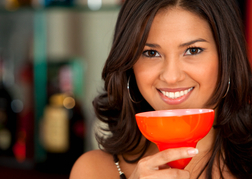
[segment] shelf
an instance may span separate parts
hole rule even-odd
[[[2,7],[0,9],[0,13],[11,13],[28,12],[30,11],[33,12],[49,11],[54,10],[70,11],[77,12],[92,12],[109,11],[116,11],[120,10],[121,6],[122,5],[105,5],[101,7],[101,8],[97,10],[93,10],[88,7],[87,5],[79,6],[75,5],[77,6],[53,6],[37,8],[29,7],[21,7],[16,9],[8,10]]]
[[[0,156],[0,168],[5,167],[15,168],[20,169],[31,169],[35,166],[32,165],[34,165],[32,161],[28,160],[22,161],[23,162],[18,162],[15,158],[9,157]]]
[[[36,178],[37,179],[68,179],[69,177],[69,175],[62,175],[50,173],[46,173],[39,171],[35,169],[21,169],[10,167],[0,167],[1,178],[10,179],[15,179],[19,178],[32,179]]]
[[[101,9],[96,10],[92,10],[86,5],[84,6],[74,6],[70,7],[58,6],[54,6],[38,9],[35,10],[56,10],[54,9],[59,10],[69,10],[81,12],[91,12],[108,11],[116,11],[120,9],[122,7],[119,5],[105,5],[100,8]]]
[[[41,141],[40,125],[43,118],[43,110],[46,106],[48,93],[47,86],[47,71],[48,63],[54,60],[49,59],[62,59],[76,57],[80,58],[88,63],[91,72],[98,73],[98,68],[96,63],[101,64],[101,59],[105,56],[104,43],[104,37],[107,45],[109,41],[108,34],[112,33],[112,27],[115,23],[115,17],[120,9],[121,5],[109,5],[103,6],[98,10],[92,10],[87,6],[74,6],[70,7],[58,6],[54,6],[43,8],[22,7],[15,10],[9,11],[0,7],[1,21],[4,25],[1,29],[0,34],[2,37],[2,43],[0,46],[6,49],[8,54],[14,54],[16,58],[11,58],[17,69],[25,63],[29,62],[32,69],[33,81],[31,85],[32,91],[31,96],[33,112],[32,117],[32,123],[26,124],[26,119],[21,121],[28,131],[32,130],[32,135],[28,135],[30,140],[26,143],[32,141],[29,150],[29,159],[21,163],[17,162],[14,158],[0,158],[0,169],[1,176],[10,176],[9,179],[24,178],[29,179],[25,172],[34,174],[29,178],[36,178],[44,172],[43,178],[49,178],[47,169],[43,166],[48,156]],[[83,140],[85,151],[92,149],[93,145],[91,137],[88,134]],[[91,126],[89,122],[92,118],[91,114],[85,110],[90,108],[87,104],[83,109],[87,122],[87,129]],[[89,55],[89,52],[93,52],[86,48],[86,46],[95,47],[95,53],[98,49],[102,57],[94,57]],[[50,44],[55,47],[54,41],[60,41],[56,44],[68,44],[55,50],[56,53],[50,53],[51,48],[48,48]],[[66,53],[62,49],[68,47],[74,43],[70,41],[74,39],[79,49],[71,49]],[[94,85],[93,80],[88,76],[84,77],[93,84],[87,84],[85,90],[93,89],[92,85]],[[87,99],[83,100],[82,96],[87,94],[82,89],[78,99],[86,103]],[[69,41],[65,40],[61,41],[62,38],[69,39],[68,37],[73,37]],[[55,169],[55,173],[61,173],[63,177],[67,178],[62,173]],[[21,175],[11,172],[14,170],[18,171]],[[87,46],[85,41],[90,41]],[[64,32],[58,36],[60,31]],[[85,86],[79,82],[78,85]],[[91,40],[91,37],[98,37]],[[85,55],[82,51],[88,52]],[[99,76],[94,74],[89,76]],[[49,168],[55,168],[45,165]],[[93,33],[88,33],[89,30]],[[95,70],[91,68],[94,66]],[[93,95],[87,95],[89,97]]]

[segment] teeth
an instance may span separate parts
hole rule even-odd
[[[175,98],[178,98],[180,96],[180,92],[175,92]]]
[[[175,93],[171,92],[169,94],[170,98],[174,99],[175,97]]]
[[[169,98],[174,99],[178,98],[184,95],[185,95],[193,89],[193,87],[191,88],[190,89],[178,92],[169,92],[161,91],[163,95],[164,95]]]

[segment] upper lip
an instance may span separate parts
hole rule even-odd
[[[157,88],[158,90],[166,92],[175,92],[187,90],[193,87],[186,87],[184,88]]]

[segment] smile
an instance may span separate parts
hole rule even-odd
[[[179,98],[185,95],[190,92],[193,88],[192,86],[191,88],[190,88],[186,90],[174,92],[169,92],[160,90],[161,93],[168,98],[173,99]]]

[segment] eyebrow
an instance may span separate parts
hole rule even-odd
[[[197,42],[209,42],[207,40],[200,38],[199,39],[193,40],[179,45],[179,47],[182,47],[191,45]]]
[[[209,42],[207,40],[200,38],[199,39],[193,40],[179,45],[179,47],[182,47],[191,45],[197,42]],[[147,43],[144,45],[149,47],[156,48],[161,46],[157,44],[153,44]]]
[[[161,46],[157,44],[151,44],[147,43],[144,45],[149,47],[156,48]]]

